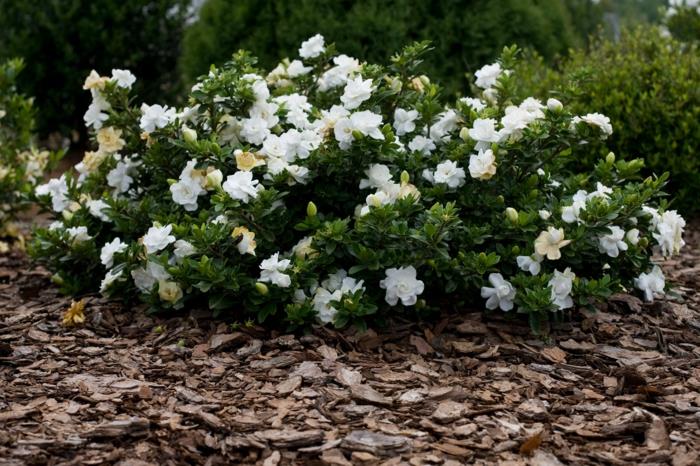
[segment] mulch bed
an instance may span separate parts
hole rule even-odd
[[[87,298],[85,326],[66,329],[60,321],[71,300],[59,295],[43,269],[30,268],[25,258],[17,254],[0,256],[0,464],[118,464],[122,465],[207,464],[323,464],[338,465],[361,464],[507,464],[511,465],[606,464],[700,464],[700,229],[694,228],[683,256],[665,264],[666,273],[676,281],[676,295],[648,306],[626,294],[613,297],[595,313],[584,314],[554,330],[546,340],[532,335],[525,325],[470,312],[421,326],[398,322],[388,330],[361,334],[320,329],[309,335],[270,334],[254,328],[237,330],[198,311],[170,318],[148,316],[140,307],[126,309],[95,296]]]

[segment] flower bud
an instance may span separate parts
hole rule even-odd
[[[460,130],[459,137],[465,142],[469,140],[469,128],[465,127],[464,127]]]
[[[206,174],[205,188],[210,189],[214,189],[220,187],[223,179],[223,173],[217,169],[210,172]]]
[[[364,139],[364,134],[358,130],[353,130],[352,133],[353,138],[356,140],[360,140]]]
[[[185,125],[181,126],[181,130],[184,140],[189,143],[193,143],[197,141],[198,136],[196,131],[195,130],[190,128]]]
[[[392,78],[387,77],[388,82],[390,87],[393,92],[398,93],[402,90],[402,80],[397,77],[390,77]]]
[[[60,274],[55,274],[51,276],[51,281],[55,284],[60,286],[64,284],[64,279],[62,278]]]
[[[497,196],[496,200],[498,204],[503,205],[505,201],[504,197],[502,195],[498,195],[500,196]]]
[[[647,238],[646,237],[642,237],[641,239],[640,237],[638,244],[641,248],[645,248],[648,246],[649,242]]]
[[[514,245],[511,250],[512,254],[516,255],[520,254],[520,247],[518,245]]]
[[[517,224],[519,215],[517,210],[511,207],[507,207],[505,211],[505,214],[507,218],[511,223],[516,224]]]
[[[255,287],[256,291],[263,296],[268,294],[269,293],[269,289],[266,284],[265,284],[261,282],[256,282]]]
[[[409,183],[410,179],[410,176],[408,172],[404,170],[404,171],[401,172],[400,179],[401,185],[405,185]]]
[[[310,201],[307,205],[307,207],[306,212],[308,217],[315,217],[317,214],[317,209],[316,205],[312,202]]]
[[[547,108],[552,112],[558,113],[562,111],[563,109],[563,104],[558,100],[554,98],[549,98],[547,101]]]
[[[606,156],[606,162],[609,164],[613,164],[615,161],[615,155],[613,152],[609,152]]]
[[[62,217],[63,217],[65,221],[70,221],[74,215],[73,212],[70,211],[66,209],[62,211]]]
[[[416,91],[420,93],[424,93],[424,84],[422,80],[418,77],[414,77],[411,81],[411,87]]]

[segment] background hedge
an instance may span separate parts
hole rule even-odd
[[[238,49],[247,49],[257,56],[264,67],[273,67],[281,56],[295,56],[300,42],[317,33],[323,34],[329,42],[335,42],[342,52],[371,62],[384,62],[404,45],[416,40],[431,39],[436,49],[428,57],[424,69],[452,92],[466,93],[468,87],[464,72],[473,72],[485,63],[493,61],[505,45],[516,44],[532,47],[548,59],[582,42],[582,37],[574,31],[566,2],[559,0],[438,0],[427,2],[417,2],[409,0],[340,0],[331,2],[323,0],[299,0],[292,2],[269,0],[207,0],[199,12],[199,20],[187,29],[184,37],[181,68],[187,81],[192,83],[196,77],[207,72],[210,64],[222,64]]]
[[[162,100],[173,96],[178,89],[178,77],[176,66],[180,51],[180,40],[190,0],[52,0],[30,1],[0,0],[0,57],[22,57],[27,66],[20,83],[21,91],[36,98],[38,131],[43,134],[58,130],[68,135],[71,130],[83,128],[82,116],[90,100],[90,94],[82,90],[82,83],[91,68],[109,76],[112,68],[130,68],[138,76],[137,91],[146,101]]]
[[[602,38],[592,42],[589,52],[576,51],[556,69],[548,68],[543,59],[535,55],[530,57],[517,74],[529,78],[520,93],[545,98],[551,88],[563,93],[566,103],[579,113],[598,111],[610,117],[615,132],[606,144],[619,156],[629,158],[640,157],[645,158],[648,174],[670,171],[672,180],[668,190],[678,196],[675,206],[686,213],[700,212],[700,206],[695,199],[700,188],[700,87],[697,80],[700,75],[700,50],[697,44],[677,41],[655,27],[641,27],[623,31],[618,42]],[[585,166],[591,166],[603,155],[592,146],[588,159],[580,161]]]

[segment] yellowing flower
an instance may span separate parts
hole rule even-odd
[[[122,130],[111,127],[101,128],[97,133],[97,141],[99,145],[99,151],[101,152],[112,153],[120,151],[125,146],[126,142],[121,138]]]
[[[561,254],[560,249],[572,242],[569,240],[564,240],[565,234],[563,228],[556,229],[550,226],[547,231],[542,231],[539,235],[534,244],[536,253],[546,257],[550,260],[556,260],[561,258]]]
[[[87,172],[93,172],[98,169],[101,164],[102,164],[108,155],[103,152],[86,151],[84,155],[82,162]]]
[[[90,90],[92,89],[103,90],[109,78],[105,77],[101,77],[95,70],[92,70],[85,80],[83,87],[84,90]]]
[[[258,166],[266,164],[265,162],[257,157],[254,153],[245,151],[239,150],[235,152],[235,156],[238,170],[249,171]]]
[[[81,324],[85,322],[84,307],[85,309],[85,300],[83,299],[79,301],[72,301],[71,305],[65,313],[62,322],[64,326],[73,326]]]
[[[172,281],[160,280],[158,283],[158,293],[161,300],[167,302],[174,303],[181,299],[183,295],[182,289],[180,287],[177,283]]]
[[[255,233],[250,231],[244,226],[235,227],[232,233],[232,237],[235,239],[242,237],[241,241],[237,246],[240,254],[248,254],[255,255],[256,244],[255,237]]]

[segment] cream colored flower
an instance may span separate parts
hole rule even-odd
[[[231,236],[235,239],[241,237],[241,241],[238,243],[237,247],[240,254],[248,254],[255,255],[256,244],[255,237],[255,233],[250,231],[244,226],[239,226],[234,229]]]
[[[172,281],[160,280],[158,283],[158,293],[161,300],[166,302],[175,303],[183,297],[183,293],[181,288],[177,283]]]
[[[88,172],[93,172],[99,168],[106,158],[108,154],[98,151],[97,152],[91,151],[86,151],[82,161],[83,165]]]
[[[547,231],[542,231],[539,235],[534,244],[536,253],[546,257],[550,260],[556,260],[561,258],[561,254],[560,249],[572,242],[569,240],[564,240],[565,234],[563,228],[556,229],[553,227],[549,227]]]
[[[93,90],[91,89],[103,90],[106,84],[109,80],[109,78],[100,76],[95,70],[92,70],[85,80],[83,87],[84,90]]]
[[[1,166],[0,167],[0,181],[1,181],[9,174],[10,170],[11,169]]]
[[[235,153],[237,168],[244,171],[249,171],[258,166],[264,165],[265,161],[257,157],[254,153],[250,152],[237,150]]]
[[[97,133],[97,141],[99,145],[99,152],[113,153],[118,152],[125,146],[126,142],[121,137],[122,133],[122,129],[116,129],[112,127],[101,128]]]

